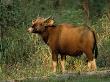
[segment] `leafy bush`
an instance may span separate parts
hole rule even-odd
[[[98,42],[99,54],[97,62],[99,67],[110,67],[110,60],[109,62],[110,58],[109,54],[110,56],[109,52],[110,54],[110,48],[109,50],[110,46],[110,22],[109,24],[110,21],[106,14],[103,14],[102,18],[99,19],[99,21],[97,21],[95,25],[92,26],[95,27],[95,28],[97,32],[98,37],[98,41],[96,42]]]
[[[84,13],[81,7],[81,3],[80,0],[73,2],[73,0],[63,1],[64,5],[56,7],[55,6],[54,1],[50,0],[44,1],[46,0],[22,0],[24,1],[18,0],[2,0],[0,4],[0,12],[1,10],[0,17],[0,21],[1,30],[0,34],[1,38],[0,44],[1,46],[0,53],[1,51],[0,58],[0,75],[1,75],[0,79],[5,78],[9,78],[7,79],[35,76],[47,75],[51,73],[51,56],[50,52],[51,52],[48,47],[41,39],[38,35],[32,34],[27,33],[27,29],[31,24],[32,19],[34,19],[39,15],[45,17],[47,17],[51,15],[54,17],[56,24],[58,24],[64,22],[71,23],[79,25],[85,24]],[[89,21],[92,21],[91,26],[96,32],[98,36],[98,41],[99,55],[97,61],[98,67],[102,67],[109,68],[110,66],[110,20],[107,16],[106,13],[109,8],[102,3],[99,8],[98,6],[95,10],[100,10],[101,15],[99,16],[95,16],[97,15],[93,13],[97,13],[93,8],[93,11],[90,11],[90,15],[94,17]],[[79,71],[77,72],[84,71],[86,68],[84,59],[82,57],[78,59],[67,57],[66,68],[70,71]],[[90,6],[95,5],[96,5],[94,1],[95,0],[92,0]],[[102,9],[103,6],[106,9]],[[72,4],[70,6],[70,3],[74,3]],[[59,68],[58,73],[60,70]],[[92,8],[95,6],[91,7]]]

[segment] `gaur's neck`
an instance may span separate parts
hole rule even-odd
[[[54,25],[46,27],[45,31],[39,34],[42,38],[45,43],[48,44],[49,35],[50,35],[56,26]]]
[[[40,35],[45,43],[47,44],[49,35],[50,34],[46,31],[40,34]]]

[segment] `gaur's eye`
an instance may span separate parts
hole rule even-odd
[[[35,28],[36,27],[35,23],[33,26],[32,24],[32,28]]]

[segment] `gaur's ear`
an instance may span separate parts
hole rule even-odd
[[[36,19],[32,20],[32,24],[34,24],[36,20],[34,20]]]
[[[54,19],[51,17],[47,17],[49,18],[46,18],[44,22],[46,26],[52,26],[54,23]]]

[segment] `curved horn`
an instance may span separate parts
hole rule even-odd
[[[45,21],[53,17],[51,16],[50,16],[46,18]]]
[[[39,13],[38,12],[37,19],[39,17]]]

